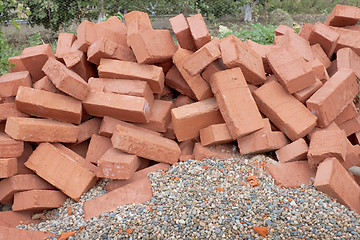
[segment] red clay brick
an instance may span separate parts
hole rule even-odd
[[[353,70],[357,77],[358,78],[360,79],[360,56],[354,52],[351,48],[341,48],[343,49],[339,49],[337,53],[337,65],[338,69],[342,69],[344,68]]]
[[[278,26],[274,31],[276,36],[283,35],[284,35],[289,31],[295,33],[295,30],[292,28],[288,26],[282,24]]]
[[[85,220],[98,216],[106,212],[115,210],[117,207],[122,206],[126,204],[132,204],[143,203],[150,200],[152,196],[152,189],[150,180],[146,177],[143,177],[126,185],[116,189],[97,198],[88,201],[84,203]]]
[[[319,89],[323,86],[323,83],[319,80],[317,79],[315,83],[312,85],[304,89],[294,93],[293,96],[302,103],[305,104],[308,99]]]
[[[75,34],[71,33],[59,33],[58,38],[55,57],[56,56],[58,58],[63,58],[64,55],[69,52],[73,43],[77,38]]]
[[[124,61],[136,62],[136,58],[132,50],[128,47],[118,44],[117,44],[110,40],[105,38],[100,38],[92,44],[89,47],[87,51],[87,60],[97,65],[101,64],[100,63],[100,59],[103,58],[107,58],[116,59]]]
[[[233,35],[223,38],[220,42],[220,47],[223,61],[226,67],[229,68],[240,67],[242,71],[247,82],[254,85],[258,85],[264,83],[266,78],[262,58],[238,38]]]
[[[219,71],[225,70],[226,68],[223,63],[221,59],[218,59],[208,65],[201,74],[201,75],[205,81],[209,83],[211,78],[213,74]]]
[[[4,204],[11,204],[13,201],[13,197],[15,193],[23,191],[34,190],[47,190],[54,189],[54,187],[50,184],[38,176],[34,174],[19,174],[21,175],[16,175],[0,181],[0,202]]]
[[[275,45],[262,45],[249,39],[246,39],[245,42],[250,49],[251,49],[262,58],[263,63],[265,72],[269,74],[272,74],[272,71],[269,65],[268,61],[266,57],[266,54],[272,50],[273,50],[274,46]]]
[[[41,143],[29,158],[25,165],[27,167],[34,171],[41,177],[70,197],[77,201],[81,195],[95,185],[96,179],[95,174],[90,171],[79,164],[76,161],[56,147],[48,143]],[[48,161],[48,159],[52,159],[52,161]]]
[[[147,13],[138,11],[133,11],[124,15],[124,19],[126,24],[127,30],[127,34],[128,38],[133,34],[138,32],[139,31],[148,30],[152,30],[153,29],[151,23],[151,22]],[[128,45],[130,45],[129,42],[129,38],[128,41]]]
[[[211,37],[206,26],[206,24],[201,14],[199,14],[201,13],[197,14],[187,18],[188,26],[189,24],[190,31],[195,43],[196,47],[199,49],[207,43],[211,41]]]
[[[39,219],[35,220],[32,219],[32,213],[28,212],[21,212],[7,211],[4,211],[0,212],[0,226],[7,227],[15,228],[17,226],[23,224],[37,224],[41,222]]]
[[[89,147],[90,141],[90,139],[87,140],[80,143],[71,143],[65,144],[65,146],[82,157],[82,158],[86,158],[86,155]]]
[[[356,149],[357,148],[355,144],[355,147],[347,138],[347,153],[345,159],[345,161],[341,163],[347,169],[348,169],[354,166],[359,166],[360,164],[360,158]],[[359,146],[358,144],[357,146]]]
[[[167,73],[174,64],[173,63],[171,58],[170,60],[165,62],[155,64],[157,65],[155,66],[158,66],[162,68],[165,75]]]
[[[65,62],[66,66],[76,73],[83,79],[87,82],[90,77],[96,77],[97,75],[96,67],[91,63],[87,61],[87,58],[85,53],[78,50],[74,51],[72,51],[64,55],[63,58]]]
[[[240,68],[234,68],[215,73],[212,78],[210,84],[215,95],[218,106],[233,139],[241,137],[263,128],[263,123],[261,115],[251,94],[243,74]]]
[[[56,190],[30,190],[28,191],[18,192],[14,194],[14,203],[12,207],[13,211],[34,211],[39,212],[45,210],[57,208],[61,207],[67,198],[67,196],[61,192]]]
[[[322,161],[329,157],[335,157],[340,162],[344,162],[346,156],[347,150],[347,139],[344,131],[340,130],[320,130],[312,134],[307,156],[308,156],[308,160],[309,164],[312,168],[316,168]]]
[[[278,128],[290,139],[294,141],[305,136],[315,127],[317,118],[300,102],[292,96],[278,83],[272,80],[271,82],[267,83],[253,92],[254,98],[261,112],[267,116],[274,124]]]
[[[26,87],[20,87],[17,94],[16,99],[16,106],[19,111],[35,116],[39,117],[50,118],[61,121],[78,124],[81,122],[82,112],[82,105],[80,101],[69,96],[48,92],[43,90],[39,90]]]
[[[169,139],[176,140],[176,136],[174,130],[173,124],[171,121],[166,132],[162,134],[162,136]]]
[[[231,135],[228,128],[225,123],[222,124],[217,124],[211,125],[205,128],[200,130],[200,135],[201,143],[203,146],[228,143],[235,141],[234,140]]]
[[[274,163],[266,165],[266,169],[274,179],[276,184],[283,187],[290,188],[300,187],[302,184],[309,185],[311,178],[315,177],[316,171],[310,168],[307,161],[294,161],[296,162],[280,163]]]
[[[106,151],[112,147],[112,143],[110,138],[108,137],[101,136],[94,134],[93,134],[91,138],[88,150],[86,156],[86,160],[93,163],[97,164],[98,160]]]
[[[360,204],[359,200],[360,196],[360,188],[359,186],[351,175],[339,162],[336,158],[328,158],[320,164],[317,171],[314,183],[314,187],[318,190],[323,192],[336,199],[340,203],[348,207],[355,212],[360,213]]]
[[[183,14],[182,13],[178,15],[169,19],[172,29],[179,43],[180,47],[191,51],[196,51],[197,47],[196,46],[193,38],[191,34],[190,28]]]
[[[20,56],[16,56],[12,57],[8,59],[9,61],[9,65],[10,69],[9,72],[13,72],[28,71],[24,64],[22,62]]]
[[[193,99],[197,99],[196,98],[192,90],[179,71],[175,65],[171,67],[171,68],[167,73],[165,77],[165,82],[166,86],[170,87],[174,89],[180,93],[189,97]]]
[[[199,136],[199,130],[214,124],[224,123],[224,120],[221,114],[217,104],[215,98],[211,98],[205,100],[186,105],[176,108],[172,108],[172,122],[174,127],[174,131],[176,135],[178,141],[182,141],[194,138]]]
[[[162,133],[166,132],[167,129],[171,121],[171,109],[173,108],[173,104],[172,101],[154,100],[154,102],[151,109],[151,114],[149,118],[149,122],[145,124],[136,124],[140,127],[141,127],[155,131]]]
[[[8,178],[16,174],[17,172],[17,159],[15,158],[0,158],[0,179],[3,178]]]
[[[310,46],[309,41],[308,41],[297,34],[293,31],[287,31],[276,45],[276,46],[283,47],[288,46],[297,51],[306,61],[310,61],[314,59],[314,57]]]
[[[310,86],[316,82],[315,76],[310,64],[305,61],[302,56],[299,55],[298,51],[289,46],[284,47],[279,49],[275,49],[270,52],[266,55],[272,70],[283,87],[290,93],[294,93],[303,89]]]
[[[126,153],[114,148],[110,148],[101,156],[97,162],[99,169],[97,176],[101,178],[118,179],[131,179],[141,163],[141,159],[135,155],[129,154]]]
[[[55,59],[50,58],[45,64],[42,69],[50,79],[57,88],[75,98],[80,100],[84,100],[87,96],[89,94],[90,88],[87,84],[84,79],[82,79],[79,75],[74,72],[70,70],[63,64]]]
[[[324,65],[323,64],[319,59],[316,58],[311,61],[310,62],[312,69],[317,79],[318,79],[323,83],[325,83],[329,78],[329,76]]]
[[[199,160],[201,160],[205,158],[215,158],[222,159],[235,158],[239,158],[239,152],[237,146],[231,143],[227,144],[217,145],[213,145],[205,147],[203,146],[199,143],[195,143],[194,149],[193,151],[194,159]]]
[[[0,158],[16,158],[22,155],[24,148],[24,143],[21,141],[16,140],[12,138],[8,135],[4,133],[0,132]]]
[[[146,99],[142,97],[138,97],[134,96],[124,95],[113,93],[99,92],[91,91],[87,98],[83,101],[83,105],[86,112],[94,116],[102,117],[107,116],[113,117],[121,120],[140,123],[147,123],[149,120],[151,112],[150,111],[150,106]]]
[[[174,108],[175,108],[185,105],[190,104],[195,102],[195,101],[187,96],[183,95],[180,95],[174,100],[173,105],[174,103]]]
[[[278,161],[282,163],[292,162],[302,160],[307,160],[308,145],[307,145],[306,141],[302,138],[299,139],[281,148],[275,152],[277,157]]]
[[[331,63],[330,59],[329,59],[319,43],[317,43],[311,46],[311,47],[314,57],[315,58],[319,60],[324,66],[326,68],[328,68],[331,64]]]
[[[324,24],[317,22],[314,27],[313,31],[311,32],[308,40],[309,40],[310,44],[315,44],[319,43],[329,58],[331,58],[331,57],[335,50],[340,34],[333,30],[329,27]]]
[[[335,60],[331,62],[331,64],[327,69],[327,70],[329,77],[331,77],[335,75],[335,74],[338,70],[337,64],[337,60]]]
[[[117,125],[111,139],[114,147],[130,154],[134,154],[141,157],[159,162],[163,162],[171,164],[176,163],[181,153],[180,149],[177,144],[173,141],[146,131],[142,131],[139,127],[138,129],[121,125]]]
[[[341,5],[337,4],[332,11],[328,17],[325,21],[325,24],[331,26],[342,27],[352,25],[356,25],[360,19],[360,10],[358,7],[352,6]]]
[[[360,31],[356,31],[343,28],[333,27],[329,27],[334,30],[340,34],[340,36],[338,40],[335,50],[336,53],[339,49],[349,47],[359,55],[360,55],[360,47],[359,43],[360,41],[359,39],[360,35]]]
[[[109,182],[106,186],[106,190],[109,191],[109,192],[124,186],[128,184],[136,181],[142,178],[147,177],[148,174],[152,172],[157,172],[155,171],[161,170],[165,171],[169,169],[170,167],[170,165],[166,163],[158,163],[156,164],[145,168],[134,173],[133,177],[127,180],[114,180]]]
[[[22,72],[7,73],[3,74],[0,78],[0,97],[5,97],[16,96],[17,91],[20,86],[32,87],[32,83],[31,78],[29,72],[25,71],[20,71]]]
[[[339,127],[339,124],[344,123],[346,121],[356,117],[358,114],[355,104],[352,102],[345,107],[345,108],[334,120],[334,121]]]
[[[99,91],[115,93],[133,96],[144,97],[148,101],[149,105],[152,105],[154,98],[153,93],[149,85],[146,81],[136,80],[117,79],[101,78],[90,78],[88,83],[92,90]]]
[[[42,90],[55,93],[60,93],[60,90],[56,88],[56,87],[51,81],[49,78],[50,77],[45,76],[33,84],[33,88],[35,89]]]
[[[354,133],[360,131],[360,117],[358,114],[357,116],[346,121],[340,124],[339,123],[339,128],[345,131],[346,136],[349,136]]]
[[[10,117],[27,117],[28,115],[24,113],[19,111],[16,106],[16,103],[14,102],[12,103],[1,103],[0,106],[0,121],[3,120],[5,120]]]
[[[311,98],[306,101],[306,104],[309,110],[318,117],[317,126],[322,127],[326,126],[337,117],[354,98],[357,94],[359,90],[358,89],[355,74],[350,70],[339,70],[336,74],[327,81],[317,92],[313,94]]]
[[[118,78],[140,80],[147,81],[154,93],[161,93],[164,87],[164,74],[161,67],[158,67],[154,65],[148,65],[131,62],[109,59],[101,59],[100,64],[98,68],[100,78]]]
[[[213,62],[217,59],[221,57],[220,46],[219,48],[220,41],[217,37],[211,41],[207,43],[186,59],[183,65],[183,68],[192,76],[193,76],[202,72],[209,64]]]
[[[44,240],[51,236],[56,236],[52,233],[39,231],[32,230],[28,230],[20,229],[12,227],[0,226],[0,239],[9,239],[26,240],[33,239],[40,240]]]
[[[33,151],[32,147],[30,143],[25,142],[24,145],[24,149],[22,154],[17,159],[17,163],[18,167],[17,174],[33,174],[33,171],[32,171],[23,164],[28,160],[28,159],[30,155],[31,155]]]
[[[55,56],[49,44],[42,44],[44,45],[39,45],[31,47],[25,48],[22,52],[20,56],[22,62],[30,74],[32,78],[32,81],[35,82],[45,76],[45,74],[42,69],[42,68],[49,58],[55,59]]]
[[[31,118],[14,117],[10,117],[7,121],[5,129],[5,132],[13,138],[18,140],[36,142],[76,142],[79,131],[79,128],[73,124],[61,122],[49,119]]]
[[[191,51],[184,49],[179,48],[175,53],[173,56],[173,61],[180,73],[191,89],[195,96],[198,101],[203,100],[209,98],[213,96],[213,94],[211,91],[210,87],[206,81],[202,78],[200,74],[199,74],[192,76],[184,69],[184,63],[185,65],[187,59],[193,54]]]
[[[237,141],[241,154],[246,154],[263,153],[276,150],[290,143],[287,138],[282,132],[276,131],[271,131],[270,123],[268,119],[263,119],[264,128],[245,136],[239,138]]]
[[[91,119],[86,121],[82,123],[78,126],[79,130],[79,131],[76,142],[79,143],[86,141],[86,140],[91,138],[92,134],[98,133],[101,123],[102,119],[98,118],[93,118]]]

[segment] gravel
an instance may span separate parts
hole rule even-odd
[[[19,228],[54,232],[57,236],[64,232],[77,232],[68,239],[215,239],[223,238],[228,239],[263,239],[261,235],[254,231],[254,227],[267,227],[269,232],[265,239],[360,239],[359,215],[321,193],[313,188],[313,181],[309,182],[310,185],[294,189],[280,188],[274,184],[274,180],[263,169],[264,165],[275,160],[265,155],[251,156],[224,160],[214,159],[205,159],[201,161],[191,160],[175,164],[167,172],[161,171],[149,174],[153,189],[153,199],[143,204],[135,204],[122,206],[115,211],[84,221],[83,202],[105,193],[106,180],[100,182],[87,193],[82,196],[78,203],[69,198],[61,208],[45,212],[46,220],[36,225],[20,225]]]

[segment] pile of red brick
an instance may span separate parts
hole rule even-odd
[[[113,179],[107,186],[109,193],[84,203],[85,219],[93,217],[127,203],[139,203],[149,200],[152,195],[151,184],[147,177],[148,172],[168,169],[171,164],[193,158],[200,160],[206,157],[224,158],[234,156],[233,145],[218,145],[237,141],[241,155],[276,151],[279,163],[266,166],[279,185],[290,187],[304,185],[311,177],[315,177],[315,187],[333,197],[360,214],[360,188],[353,175],[346,169],[360,165],[360,117],[353,101],[359,92],[357,79],[360,75],[360,27],[355,25],[360,20],[360,8],[337,5],[324,23],[304,24],[299,35],[287,26],[278,26],[274,44],[263,46],[248,40],[244,42],[232,35],[221,39],[211,39],[201,14],[186,18],[181,14],[169,20],[179,44],[175,44],[169,30],[154,30],[146,13],[132,12],[125,15],[126,26],[116,16],[97,24],[85,20],[78,28],[77,34],[60,33],[55,55],[48,44],[25,48],[19,57],[11,58],[12,72],[0,76],[0,179],[0,202],[6,204],[12,203],[13,211],[0,213],[0,234],[20,234],[30,234],[12,228],[21,222],[27,223],[31,221],[29,213],[59,207],[67,197],[77,200],[101,178]]]

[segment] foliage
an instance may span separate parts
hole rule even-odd
[[[276,26],[270,25],[264,26],[260,24],[250,24],[251,28],[245,29],[241,29],[238,31],[226,30],[228,31],[220,31],[220,36],[218,37],[222,38],[230,35],[234,35],[244,41],[247,39],[249,39],[260,44],[265,45],[272,44],[275,36],[274,29],[275,31]]]

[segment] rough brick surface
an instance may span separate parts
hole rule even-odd
[[[323,84],[320,80],[316,79],[316,82],[310,86],[306,88],[301,90],[294,93],[293,92],[293,96],[297,99],[302,103],[305,104],[308,99],[319,89],[323,86]]]
[[[78,126],[79,132],[78,131],[77,141],[75,142],[79,143],[83,142],[91,138],[92,134],[94,134],[98,133],[101,123],[102,119],[98,118],[93,118],[91,119],[86,121],[82,123]]]
[[[9,72],[15,72],[24,71],[28,71],[24,64],[22,62],[20,56],[15,56],[13,57],[12,57],[8,59],[9,61],[9,65],[10,69]]]
[[[200,129],[200,134],[201,144],[204,146],[210,145],[221,144],[229,143],[233,141],[234,141],[226,124],[224,123],[222,124],[214,124],[202,129]]]
[[[76,142],[79,131],[78,127],[72,124],[68,123],[61,122],[49,119],[29,118],[14,117],[10,117],[7,121],[5,129],[5,132],[13,138],[17,140],[36,142]]]
[[[196,99],[196,97],[186,81],[185,80],[175,65],[173,65],[167,73],[165,77],[165,82],[166,86],[170,87],[176,90],[180,93],[189,97],[193,99]]]
[[[216,38],[214,39],[203,46],[188,58],[186,60],[184,64],[184,69],[192,76],[193,76],[200,73],[211,63],[217,59],[221,57],[220,46],[219,48],[220,40]]]
[[[63,58],[64,55],[69,52],[73,43],[77,38],[75,34],[71,33],[59,33],[58,38],[55,56],[58,58]]]
[[[87,58],[86,54],[78,50],[70,52],[63,56],[66,66],[76,73],[83,79],[87,82],[90,77],[95,77],[97,76],[97,72],[95,66],[95,65],[88,61],[87,62]]]
[[[343,28],[333,27],[329,27],[334,30],[340,34],[340,36],[338,40],[335,50],[336,53],[339,49],[349,47],[359,55],[360,53],[360,44],[359,46],[360,38],[359,40],[360,35],[360,31],[356,31]]]
[[[0,78],[0,97],[7,97],[16,96],[17,91],[20,86],[32,87],[32,83],[30,75],[28,71],[20,71],[22,72],[7,73],[3,74]]]
[[[331,58],[333,53],[334,53],[340,34],[333,30],[329,27],[319,22],[317,22],[314,27],[313,31],[311,32],[308,40],[309,40],[310,44],[315,44],[319,43],[329,58]]]
[[[281,84],[289,93],[293,93],[301,90],[305,88],[310,86],[316,82],[316,79],[311,67],[296,50],[289,46],[284,47],[279,49],[275,49],[270,52],[266,55],[272,70]]]
[[[110,59],[101,59],[100,64],[98,68],[99,73],[99,77],[104,78],[117,78],[141,80],[148,82],[151,88],[154,93],[161,93],[164,87],[164,74],[161,67],[158,67],[154,65],[150,65],[140,64],[136,63]]]
[[[202,78],[200,74],[195,74],[197,75],[191,76],[184,68],[184,63],[185,65],[187,59],[193,54],[191,51],[184,49],[179,48],[175,53],[173,56],[173,61],[177,68],[188,85],[191,89],[195,96],[198,101],[203,100],[209,98],[213,96],[213,94],[211,91],[210,87],[206,81]]]
[[[319,80],[323,83],[325,83],[329,78],[329,76],[324,65],[319,59],[316,58],[311,61],[310,62],[312,69],[317,79],[318,80]]]
[[[16,174],[17,172],[17,159],[15,158],[0,158],[0,178],[8,178]]]
[[[211,37],[208,31],[207,27],[203,18],[201,14],[197,14],[192,16],[187,18],[187,19],[191,34],[194,40],[196,47],[199,49],[207,43],[211,41]]]
[[[151,114],[150,110],[150,106],[146,99],[142,97],[138,97],[134,96],[124,95],[113,93],[99,92],[91,91],[87,98],[83,101],[83,105],[86,112],[94,116],[102,117],[107,116],[113,117],[118,119],[132,122],[143,123],[147,123]]]
[[[274,125],[278,128],[290,139],[294,141],[305,136],[315,127],[317,118],[302,104],[287,92],[279,83],[274,81],[267,83],[253,92],[254,98],[261,112],[267,116]]]
[[[274,47],[274,45],[262,45],[249,39],[246,39],[245,42],[250,49],[252,50],[262,58],[263,63],[265,72],[269,74],[272,74],[272,71],[269,65],[268,61],[266,57],[266,54],[271,51]]]
[[[143,203],[150,200],[152,196],[152,189],[150,180],[146,176],[139,179],[126,185],[116,189],[97,198],[91,200],[84,203],[85,220],[95,217],[109,211],[115,210],[117,207],[122,206],[126,204]]]
[[[289,31],[295,33],[295,30],[292,28],[288,26],[282,24],[278,26],[274,31],[276,36],[283,35],[284,35]]]
[[[157,172],[155,171],[161,170],[165,171],[169,169],[170,167],[170,165],[166,163],[158,163],[156,164],[145,168],[134,173],[133,177],[127,180],[114,180],[109,182],[106,186],[106,190],[108,191],[112,191],[116,189],[124,186],[128,184],[136,181],[142,178],[147,177],[148,174],[152,172]]]
[[[357,109],[354,103],[352,101],[351,103],[347,105],[343,111],[334,119],[334,121],[339,127],[339,124],[344,123],[344,122],[353,118],[357,116],[358,114]]]
[[[67,196],[61,192],[56,190],[31,190],[27,191],[19,192],[14,194],[14,202],[12,207],[13,211],[34,211],[39,212],[45,210],[61,207],[67,198]]]
[[[340,124],[339,123],[339,128],[345,131],[346,136],[350,136],[350,135],[359,131],[360,131],[360,117],[358,114],[357,116],[346,121]]]
[[[25,66],[28,72],[30,72],[33,82],[35,82],[45,76],[45,74],[42,69],[43,65],[46,63],[49,58],[55,59],[55,56],[51,49],[50,45],[48,44],[42,44],[44,45],[39,45],[31,47],[25,48],[22,52],[20,56],[22,62]]]
[[[215,73],[210,81],[212,89],[215,95],[218,106],[221,112],[226,124],[229,129],[231,136],[235,139],[263,128],[263,123],[261,115],[251,94],[243,74],[240,68],[235,68],[226,70]]]
[[[324,67],[327,68],[331,65],[331,61],[330,60],[324,51],[319,43],[317,43],[311,46],[311,47],[314,57],[315,58],[319,60],[323,63]]]
[[[339,49],[337,53],[337,68],[340,69],[349,69],[353,70],[357,77],[358,78],[360,79],[360,56],[354,52],[351,48],[341,48],[343,49]]]
[[[274,163],[266,165],[266,169],[271,175],[274,179],[276,184],[284,187],[291,188],[300,187],[302,184],[309,185],[311,178],[315,176],[316,170],[311,169],[307,161],[294,161],[296,162],[282,163]]]
[[[183,14],[180,14],[176,16],[169,19],[172,29],[179,43],[180,47],[191,51],[196,51],[197,47],[196,46],[193,38],[191,34],[190,28]]]
[[[56,88],[56,87],[47,76],[45,76],[33,84],[33,88],[35,89],[49,91],[47,92],[59,93],[60,91],[60,90]]]
[[[91,138],[87,153],[86,154],[86,160],[90,162],[95,163],[97,164],[98,160],[106,151],[112,147],[112,143],[110,138],[93,134]]]
[[[13,200],[13,197],[16,192],[39,189],[47,190],[54,189],[54,187],[50,184],[38,176],[34,174],[19,174],[21,175],[16,175],[0,181],[0,202],[4,204],[11,204]]]
[[[337,117],[354,98],[359,91],[357,85],[355,74],[350,70],[339,70],[336,74],[327,81],[317,92],[313,94],[311,98],[306,101],[306,104],[313,114],[317,116],[317,126],[322,127],[326,126]]]
[[[42,222],[39,220],[33,220],[31,216],[32,214],[29,212],[21,212],[7,211],[4,211],[0,212],[0,226],[7,227],[15,228],[17,226],[21,224],[32,224],[30,223],[36,224]]]
[[[125,153],[120,150],[114,148],[110,148],[101,156],[97,162],[99,169],[97,176],[99,177],[113,179],[131,179],[141,163],[141,159],[135,155]]]
[[[1,103],[0,106],[0,121],[3,120],[5,120],[10,117],[27,117],[28,115],[24,113],[19,111],[16,106],[16,103],[14,102],[12,103]]]
[[[339,202],[350,208],[352,210],[360,214],[360,204],[359,200],[360,196],[360,188],[359,186],[351,175],[339,162],[336,158],[328,158],[319,165],[316,175],[314,183],[314,187],[318,190],[323,192],[334,198]]]
[[[48,92],[43,90],[39,90],[26,87],[20,87],[17,94],[16,99],[16,103],[17,109],[27,114],[39,117],[50,118],[61,121],[78,124],[81,122],[82,114],[82,105],[80,101],[69,96]]]
[[[138,129],[121,125],[117,125],[111,139],[114,147],[130,154],[134,154],[141,157],[159,162],[163,162],[171,164],[176,163],[181,153],[181,151],[177,144],[173,141],[169,139],[156,135],[149,132],[143,131],[139,128]]]
[[[224,120],[221,114],[217,104],[215,98],[212,98],[186,105],[176,108],[172,108],[172,121],[177,140],[182,141],[194,138],[199,136],[199,130],[214,124],[224,123]]]
[[[283,163],[297,161],[302,160],[306,160],[307,158],[308,146],[306,142],[303,138],[301,138],[281,148],[275,152],[278,160]]]
[[[226,67],[229,68],[240,67],[242,71],[247,82],[254,85],[258,85],[264,83],[266,78],[265,73],[263,62],[261,57],[253,51],[244,43],[238,38],[233,35],[223,38],[220,42],[220,48],[222,56],[222,59]]]
[[[16,140],[12,138],[8,135],[2,132],[0,132],[0,158],[16,158],[22,155],[24,148],[24,143],[21,141]]]
[[[325,24],[331,26],[342,27],[351,25],[355,25],[360,19],[360,9],[354,6],[336,5],[328,17],[325,21]]]
[[[218,59],[208,65],[201,74],[201,75],[205,81],[207,81],[209,83],[211,78],[213,74],[219,71],[225,70],[226,68],[223,63],[221,59]]]
[[[281,47],[289,46],[290,47],[297,51],[306,61],[310,61],[314,59],[314,57],[309,43],[310,42],[305,39],[297,34],[293,31],[287,31],[279,41],[280,42],[276,44],[276,46]],[[335,49],[335,44],[334,47]]]
[[[199,143],[195,143],[194,149],[193,151],[194,159],[199,160],[201,160],[205,158],[214,158],[223,159],[234,158],[238,158],[239,156],[238,148],[233,144],[212,145],[210,146],[205,147],[203,146]]]
[[[95,174],[90,171],[79,164],[73,159],[54,146],[48,143],[41,143],[25,163],[25,166],[33,170],[38,175],[59,189],[67,195],[77,201],[81,195],[95,185],[96,179]],[[52,161],[48,161],[48,159],[52,159]]]
[[[33,239],[40,240],[44,240],[51,236],[54,237],[53,233],[37,231],[33,230],[28,230],[20,229],[12,227],[0,226],[0,239],[9,239],[26,240]]]
[[[99,91],[115,93],[126,95],[141,97],[144,97],[151,106],[154,99],[153,93],[149,85],[146,81],[136,80],[119,79],[99,78],[90,78],[88,83],[92,90]]]
[[[42,69],[50,79],[57,88],[75,98],[80,100],[84,100],[87,96],[89,94],[90,88],[87,84],[84,79],[83,79],[77,74],[71,70],[67,69],[65,65],[58,61],[50,57],[49,59],[44,65]]]

